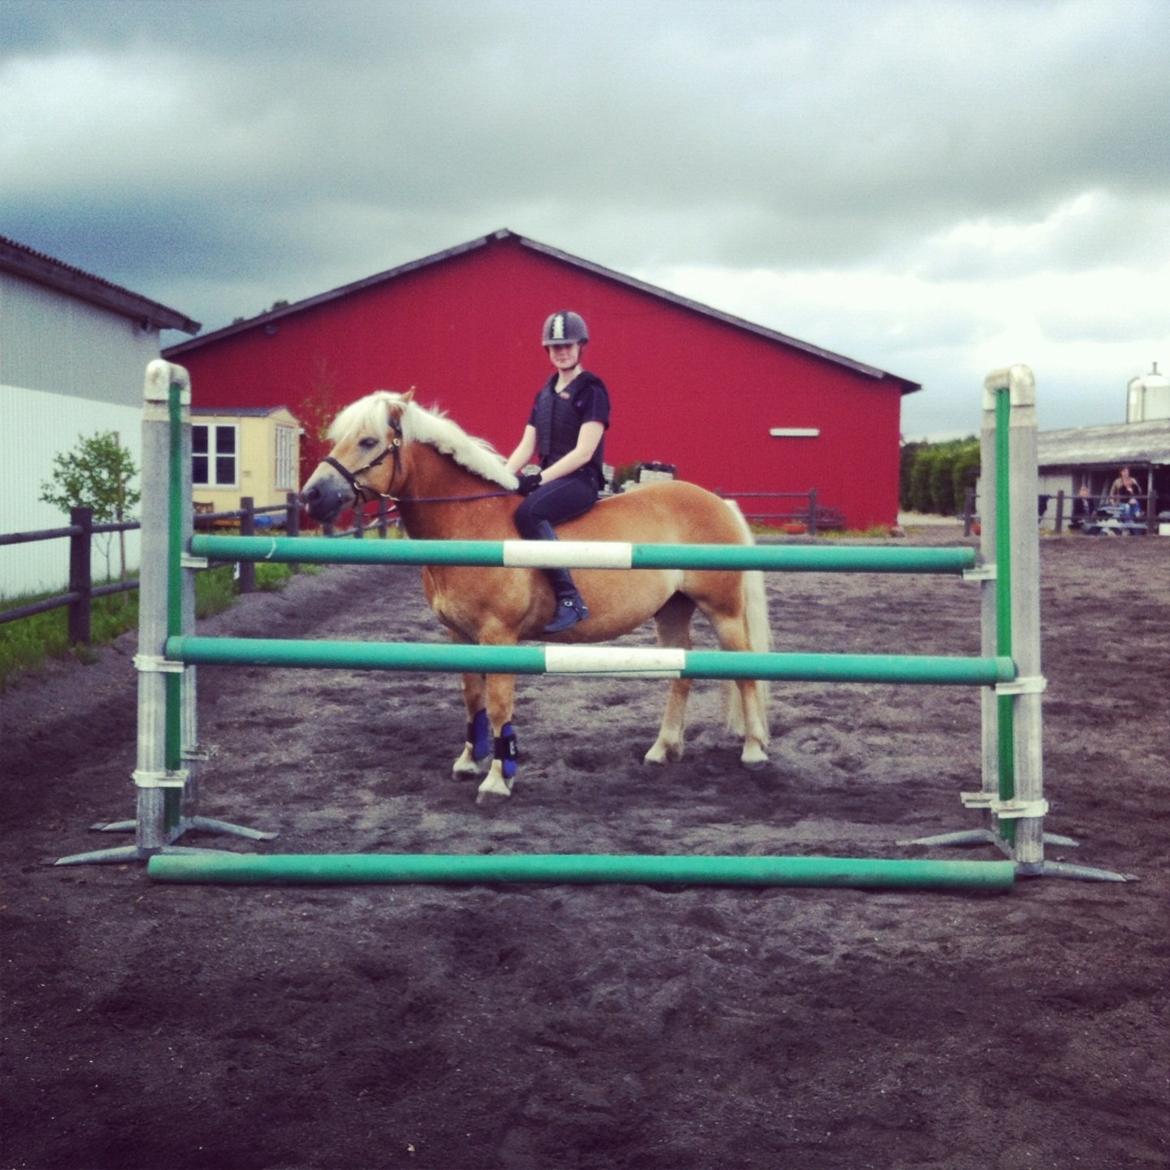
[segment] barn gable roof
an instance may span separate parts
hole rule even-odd
[[[30,248],[4,236],[0,236],[0,271],[8,272],[119,314],[161,329],[174,329],[191,334],[198,333],[201,324],[176,311],[104,279]]]
[[[796,349],[876,380],[888,380],[898,386],[902,394],[921,389],[920,384],[719,310],[505,229],[492,233],[314,296],[233,324],[166,349],[165,357],[179,357],[205,345],[324,304],[503,241],[514,241],[523,248],[591,273],[604,279],[655,297],[777,343]]]

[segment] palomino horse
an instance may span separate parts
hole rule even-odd
[[[331,521],[345,506],[381,496],[396,501],[404,529],[411,538],[515,540],[516,480],[490,445],[469,436],[451,420],[412,401],[412,395],[378,391],[344,408],[330,427],[333,450],[306,481],[301,500],[318,521]],[[589,608],[589,619],[548,640],[598,643],[628,633],[653,616],[661,646],[687,649],[691,646],[690,621],[697,606],[709,620],[723,650],[767,650],[770,642],[761,572],[667,569],[609,570],[578,570],[573,574]],[[545,573],[537,569],[430,566],[421,571],[426,599],[456,642],[503,645],[540,638],[554,611],[554,595]],[[752,537],[738,509],[694,484],[670,481],[651,484],[600,502],[584,516],[560,526],[559,535],[570,540],[678,543],[751,544]],[[465,674],[462,683],[469,727],[464,748],[452,767],[456,778],[479,777],[482,760],[494,755],[476,801],[510,796],[517,759],[513,726],[514,675]],[[744,735],[741,762],[750,768],[765,764],[768,735],[766,683],[747,680],[730,684],[729,726]],[[684,713],[691,680],[672,680],[658,737],[644,758],[659,765],[682,756]]]

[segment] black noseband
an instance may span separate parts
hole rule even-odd
[[[393,487],[393,482],[399,472],[399,462],[402,443],[402,429],[397,420],[391,420],[389,425],[396,435],[381,453],[368,463],[352,472],[332,456],[326,456],[322,461],[340,474],[352,490],[355,504],[360,505],[372,496],[376,496],[393,499],[389,492],[385,493],[376,492],[359,482],[357,477],[380,465],[388,458],[393,456],[394,467],[388,487]]]

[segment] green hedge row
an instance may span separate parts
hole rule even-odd
[[[980,472],[980,444],[976,437],[939,443],[917,442],[903,444],[901,451],[900,505],[903,510],[932,514],[957,515],[963,511],[966,488],[974,486]]]

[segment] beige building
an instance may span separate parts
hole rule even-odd
[[[192,408],[193,498],[198,511],[223,512],[239,509],[242,497],[251,497],[256,508],[285,504],[287,493],[299,490],[300,473],[299,444],[301,429],[299,422],[284,406],[269,408]]]

